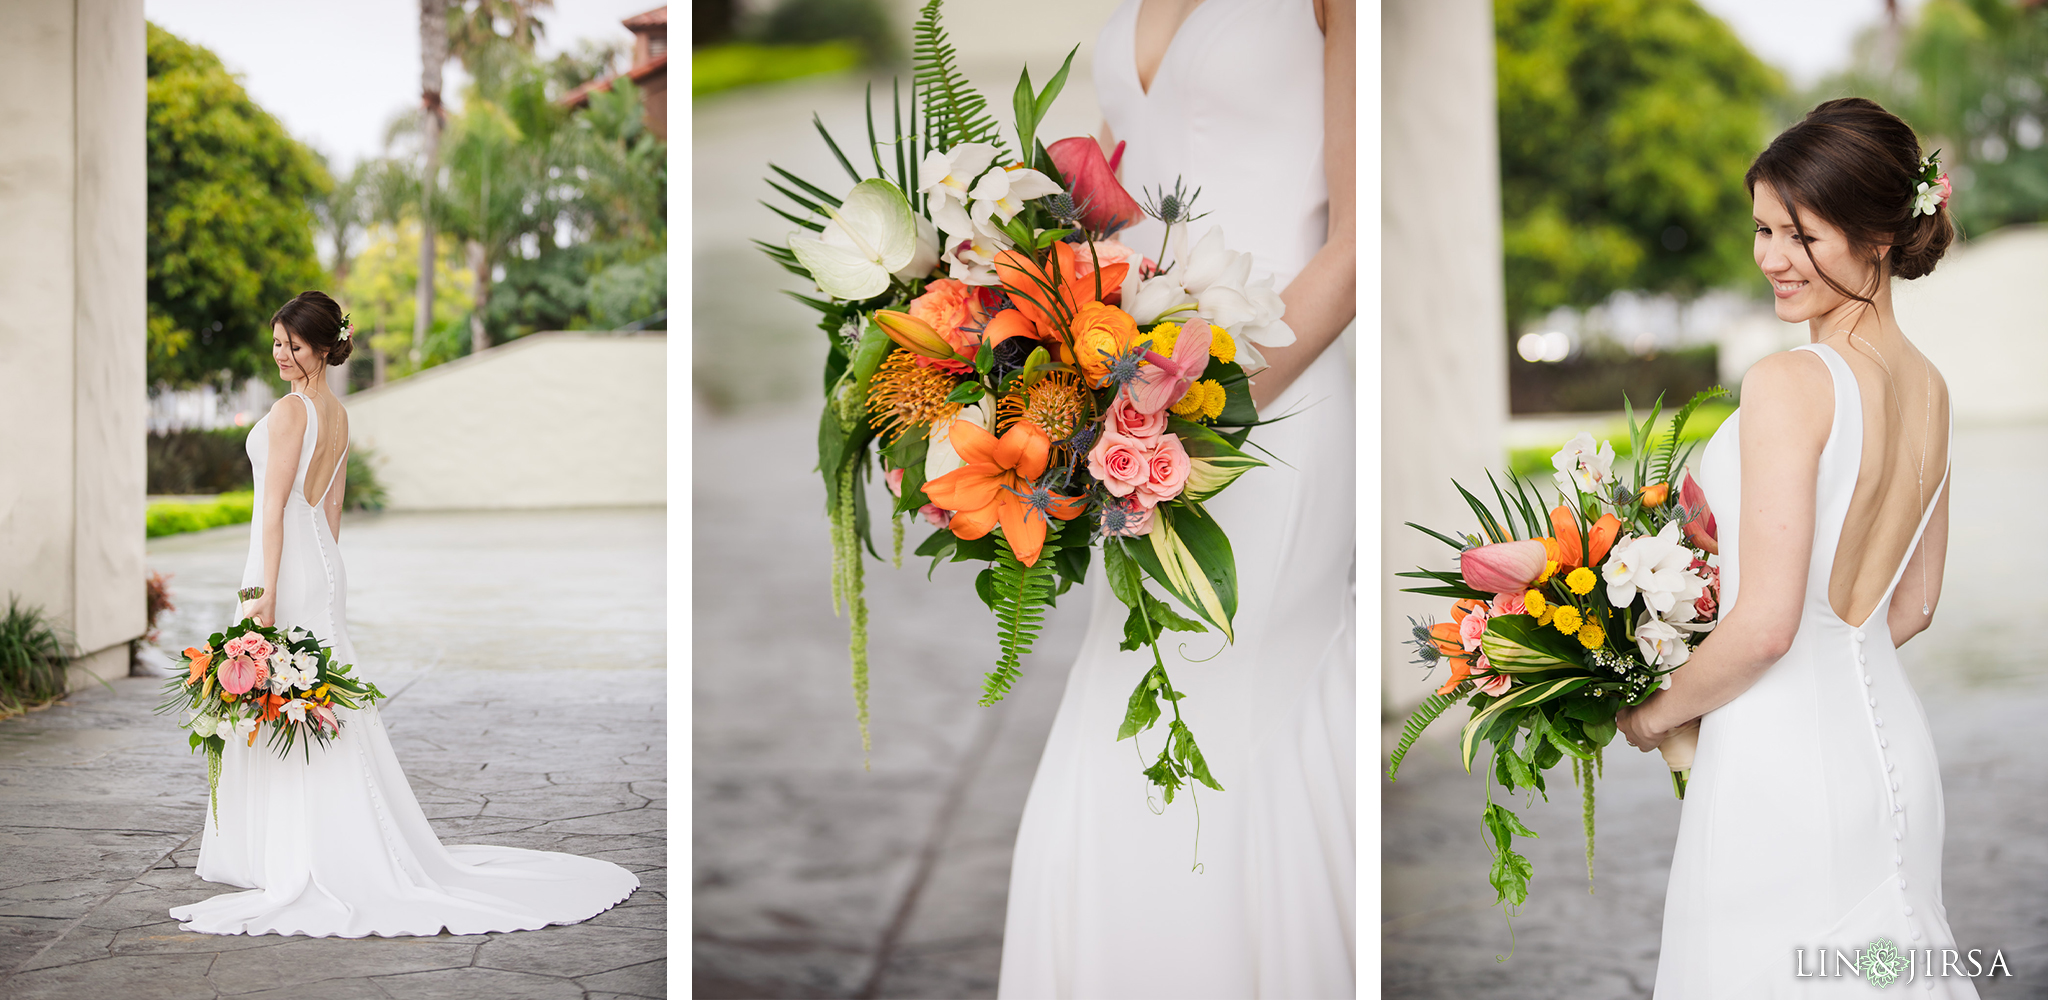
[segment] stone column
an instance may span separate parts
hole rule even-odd
[[[0,0],[0,153],[0,218],[7,222],[0,244],[0,386],[0,556],[0,590],[41,607],[72,633],[76,652],[71,686],[128,673],[130,643],[144,632],[145,350],[145,25],[141,0]]]
[[[1440,666],[1425,679],[1422,668],[1409,665],[1408,617],[1447,619],[1449,601],[1398,592],[1401,587],[1427,583],[1391,576],[1419,565],[1451,568],[1455,552],[1402,523],[1410,520],[1448,533],[1473,527],[1473,516],[1450,482],[1485,487],[1484,469],[1503,467],[1507,388],[1493,26],[1487,0],[1388,0],[1383,9],[1382,403],[1383,685],[1385,712],[1395,717],[1422,699],[1448,675]]]

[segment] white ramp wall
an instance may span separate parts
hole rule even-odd
[[[502,509],[656,505],[665,503],[665,334],[552,332],[534,334],[347,398],[352,446],[372,450],[371,463],[386,490],[388,507],[399,510]]]
[[[1931,275],[1893,284],[1894,308],[1900,325],[1949,381],[1957,423],[1979,424],[2040,421],[2048,414],[2048,312],[2048,226],[2010,226],[1954,247]]]

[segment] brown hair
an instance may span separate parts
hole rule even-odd
[[[1930,214],[1914,214],[1923,151],[1912,128],[1872,100],[1851,97],[1825,101],[1777,137],[1754,161],[1744,179],[1753,198],[1756,184],[1765,183],[1789,209],[1795,231],[1803,232],[1799,209],[1809,209],[1842,231],[1854,256],[1878,267],[1880,273],[1910,280],[1930,273],[1954,238],[1955,230],[1946,202]],[[1844,295],[1868,304],[1872,298],[1849,290],[1814,265],[1823,281]],[[1888,259],[1879,258],[1878,247],[1890,245]]]
[[[339,337],[344,317],[339,305],[329,296],[317,290],[301,292],[283,306],[272,316],[271,325],[281,325],[302,344],[322,353],[327,366],[343,364],[352,353],[353,339],[344,340]]]

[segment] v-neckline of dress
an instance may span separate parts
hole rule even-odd
[[[1185,32],[1190,22],[1204,10],[1222,2],[1222,0],[1201,0],[1183,18],[1169,38],[1166,46],[1162,51],[1159,63],[1155,68],[1149,85],[1140,77],[1136,47],[1136,30],[1138,18],[1142,13],[1146,0],[1139,0],[1133,12],[1133,36],[1131,46],[1133,80],[1137,85],[1142,98],[1149,99],[1167,68],[1179,39]]]

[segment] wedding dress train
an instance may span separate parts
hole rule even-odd
[[[1850,955],[1884,936],[1905,955],[1956,948],[1940,893],[1944,811],[1936,755],[1925,713],[1899,661],[1886,624],[1894,592],[1948,480],[1945,472],[1884,595],[1860,627],[1842,620],[1829,602],[1830,578],[1863,457],[1864,421],[1856,377],[1832,346],[1801,345],[1825,361],[1833,379],[1834,424],[1820,457],[1813,545],[1799,627],[1791,648],[1740,696],[1702,717],[1669,880],[1654,996],[1658,1000],[1789,997],[1845,990],[1864,996],[1875,986],[1845,969],[1821,978],[1818,949]],[[1739,600],[1741,480],[1738,410],[1717,430],[1702,453],[1701,483],[1718,523],[1722,615]],[[1970,978],[1900,976],[1902,991],[1950,1000],[1978,997]]]
[[[1165,633],[1161,647],[1185,717],[1224,792],[1196,787],[1160,809],[1140,772],[1161,749],[1163,724],[1127,742],[1115,739],[1131,690],[1152,664],[1150,651],[1119,652],[1125,609],[1093,568],[1087,589],[1093,612],[1026,804],[1014,853],[999,989],[1002,997],[1349,997],[1355,992],[1354,921],[1354,387],[1346,341],[1322,354],[1261,416],[1295,415],[1252,433],[1270,467],[1253,469],[1206,506],[1232,540],[1240,599],[1232,646],[1216,633]],[[1323,243],[1328,215],[1322,151],[1323,38],[1310,0],[1204,0],[1178,29],[1148,92],[1139,85],[1134,64],[1134,21],[1140,0],[1125,0],[1099,36],[1093,78],[1106,120],[1126,147],[1121,175],[1126,189],[1200,188],[1191,238],[1220,225],[1229,248],[1254,255],[1254,271],[1283,288]],[[1147,256],[1158,255],[1163,232],[1150,219],[1117,238]]]
[[[636,875],[610,862],[560,853],[481,845],[441,845],[399,766],[375,705],[358,710],[337,709],[343,727],[327,745],[281,757],[259,736],[254,747],[230,738],[223,755],[216,814],[207,814],[197,872],[202,879],[246,888],[170,909],[183,931],[354,937],[480,933],[530,929],[585,920],[622,901],[640,885]],[[320,503],[305,500],[306,473],[318,433],[318,413],[303,395],[308,420],[291,495],[286,498],[274,624],[305,629],[333,649],[336,663],[356,663],[344,620],[346,573]],[[246,445],[253,466],[256,498],[243,587],[263,584],[263,520],[268,416],[253,427]]]

